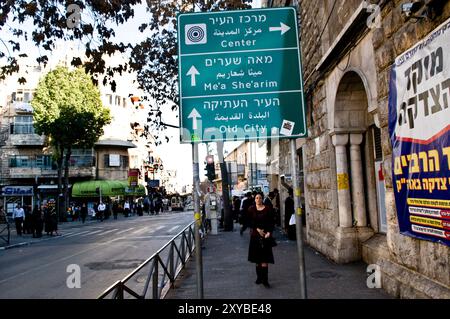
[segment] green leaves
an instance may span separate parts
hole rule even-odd
[[[184,1],[148,0],[107,1],[79,0],[75,1],[57,0],[47,1],[5,0],[0,8],[0,27],[8,26],[9,21],[23,26],[28,22],[33,22],[33,31],[24,31],[19,27],[10,29],[16,39],[0,46],[0,58],[5,57],[7,63],[0,67],[0,80],[13,73],[19,71],[17,56],[22,54],[19,40],[30,38],[36,46],[41,49],[41,56],[36,59],[37,63],[46,65],[49,59],[47,55],[59,40],[70,41],[76,40],[85,47],[84,53],[85,57],[75,57],[72,61],[73,66],[82,66],[97,82],[102,80],[98,78],[108,70],[104,58],[105,54],[125,53],[130,54],[129,62],[112,70],[114,75],[109,74],[105,81],[114,91],[116,82],[112,79],[127,68],[137,72],[139,85],[147,94],[153,98],[152,107],[168,104],[170,109],[176,110],[178,103],[177,37],[176,14],[182,12],[193,11],[193,6],[202,11],[242,9],[250,8],[251,0]],[[74,88],[67,83],[68,75],[60,70],[53,75],[58,75],[54,80],[51,75],[43,84],[40,99],[35,101],[51,109],[35,112],[40,121],[39,128],[43,133],[49,131],[51,126],[61,114],[63,108],[79,109],[84,107],[83,102],[78,101],[79,93],[84,94],[80,88]],[[145,4],[149,18],[137,27],[135,33],[146,32],[149,37],[139,44],[125,45],[115,39],[115,25],[122,25],[134,17],[134,9],[136,4]],[[76,12],[67,10],[70,4],[78,6],[81,21],[77,27],[73,27],[68,21]],[[149,117],[152,128],[164,128],[161,118],[156,111],[156,117]],[[65,89],[65,93],[52,90],[53,86]],[[66,84],[56,83],[60,76]]]
[[[80,68],[70,71],[67,68],[59,67],[46,75],[39,83],[34,98],[31,103],[33,107],[34,111],[35,128],[38,134],[44,134],[52,137],[51,141],[54,146],[61,145],[65,148],[76,146],[83,148],[93,147],[93,145],[103,133],[103,127],[111,122],[111,117],[108,109],[103,107],[100,97],[100,93],[98,89],[92,82],[90,77]]]

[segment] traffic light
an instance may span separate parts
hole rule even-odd
[[[215,171],[214,158],[212,155],[208,155],[206,158],[206,166],[205,168],[207,173],[204,175],[207,176],[208,180],[212,182],[215,178]]]

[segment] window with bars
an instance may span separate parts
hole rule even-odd
[[[70,162],[70,166],[77,167],[90,167],[95,166],[94,156],[94,152],[93,149],[73,149],[71,155]]]
[[[51,169],[53,168],[53,161],[51,155],[37,155],[36,158],[36,167]]]
[[[32,163],[30,158],[28,157],[30,156],[11,156],[9,162],[9,167],[15,168],[18,167],[30,167]]]
[[[31,115],[23,115],[21,116],[15,116],[14,118],[14,122],[11,128],[11,134],[35,134],[35,130],[33,124],[33,116]]]

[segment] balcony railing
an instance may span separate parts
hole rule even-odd
[[[46,170],[56,170],[57,168],[56,162],[50,157],[41,158],[41,159],[32,158],[24,156],[13,156],[9,158],[9,167],[14,168],[38,168]],[[72,156],[69,162],[69,167],[74,168],[90,168],[95,166],[95,156]],[[63,166],[64,168],[64,161]]]

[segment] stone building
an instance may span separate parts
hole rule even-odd
[[[267,192],[268,191],[266,165],[265,161],[266,155],[266,149],[265,145],[260,146],[259,144],[264,142],[254,142],[247,141],[240,144],[226,155],[224,160],[227,163],[228,179],[229,184],[232,190],[240,191],[256,189]],[[219,181],[221,181],[220,174],[220,167],[218,167],[218,171]]]
[[[305,179],[306,240],[308,244],[338,263],[345,263],[359,260],[380,266],[382,287],[393,296],[403,298],[450,298],[450,248],[443,244],[414,238],[400,234],[393,187],[392,160],[392,148],[389,136],[388,121],[389,85],[390,73],[396,58],[423,39],[450,18],[450,1],[424,1],[414,17],[408,16],[401,7],[408,1],[392,1],[330,0],[318,1],[302,0],[297,4],[292,1],[268,1],[268,6],[294,5],[298,7],[301,39],[305,101],[307,110],[308,138],[300,143]],[[271,162],[288,158],[288,148],[279,143],[279,156],[272,157]],[[278,175],[288,171],[289,167],[280,167]]]
[[[57,167],[46,137],[35,134],[33,123],[33,109],[30,103],[40,78],[52,69],[58,65],[69,66],[72,56],[78,52],[69,47],[56,49],[51,64],[44,68],[35,64],[31,58],[20,59],[22,70],[0,83],[0,204],[6,208],[8,214],[12,214],[12,210],[17,202],[29,206],[47,199],[57,196]],[[148,111],[142,103],[133,103],[129,96],[131,91],[136,94],[142,94],[133,84],[132,74],[123,74],[117,81],[117,87],[114,93],[109,86],[100,84],[99,88],[103,105],[109,109],[112,117],[112,122],[104,128],[104,133],[92,149],[73,149],[70,161],[69,180],[70,185],[82,181],[95,179],[127,181],[129,169],[138,169],[143,173],[150,149],[147,143],[151,140],[152,136],[145,138],[139,137],[139,132],[133,134],[130,124],[144,118]],[[23,76],[27,78],[27,83],[18,83],[18,79]],[[144,174],[141,175],[140,185],[144,183]],[[108,61],[113,63],[118,61]]]

